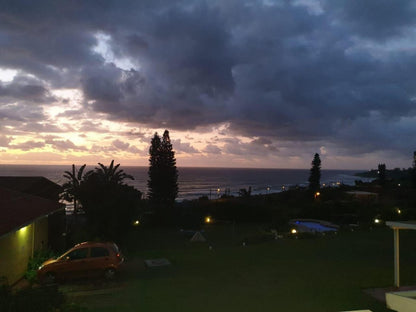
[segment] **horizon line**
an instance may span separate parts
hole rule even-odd
[[[177,166],[177,168],[184,168],[207,169],[250,169],[257,170],[261,169],[266,170],[310,170],[310,168],[288,168],[266,167],[227,167],[221,166],[217,167],[213,166]],[[2,164],[0,162],[0,166],[50,166],[48,167],[55,166],[63,166],[61,167],[68,166],[70,167],[74,164],[6,164],[8,163]],[[377,170],[373,168],[369,169],[355,169],[333,168],[321,168],[321,170],[330,170],[353,171],[366,171]],[[146,168],[150,166],[142,165],[123,165],[120,163],[120,167],[129,167]],[[87,167],[92,166],[97,166],[98,164],[86,164]],[[82,166],[85,164],[75,164],[75,166]]]

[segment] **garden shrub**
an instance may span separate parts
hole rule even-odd
[[[34,252],[34,256],[33,257],[29,259],[27,270],[24,276],[32,285],[36,280],[37,271],[40,265],[45,261],[56,256],[55,253],[48,249],[42,249],[44,250],[39,250]]]

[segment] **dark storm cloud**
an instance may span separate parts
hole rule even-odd
[[[359,35],[382,40],[388,37],[399,35],[404,31],[408,30],[416,21],[416,8],[414,0],[370,0],[360,1],[338,0],[329,0],[325,1],[326,10],[327,9],[334,13],[334,18],[340,19],[344,22],[346,27],[351,27],[353,31]]]
[[[257,156],[266,155],[270,152],[277,152],[278,148],[270,143],[272,143],[271,140],[260,138],[262,139],[256,139],[249,142],[242,142],[241,140],[229,139],[224,140],[225,144],[223,148],[222,147],[223,152],[239,156],[251,156],[255,155]],[[215,150],[213,147],[209,150]]]
[[[17,75],[12,82],[8,83],[2,83],[0,80],[0,103],[5,103],[22,100],[26,102],[45,103],[49,103],[55,100],[46,87],[38,80],[30,77]]]
[[[3,105],[0,101],[0,118],[3,122],[3,126],[7,124],[14,127],[19,123],[23,122],[27,122],[34,123],[37,121],[43,120],[45,117],[43,111],[40,107],[29,104],[23,103],[23,102]]]
[[[83,1],[73,1],[69,3],[65,1],[11,1],[5,0],[0,3],[0,49],[0,67],[19,69],[48,81],[57,86],[73,87],[78,84],[72,78],[78,69],[87,63],[92,64],[99,64],[102,58],[91,52],[91,47],[96,41],[93,35],[93,27],[89,22],[88,16],[93,17],[92,10],[99,14],[100,5],[95,9],[83,4]]]
[[[0,85],[0,98],[11,98],[18,99],[31,100],[35,102],[42,102],[47,99],[47,90],[41,86],[35,85],[11,85],[7,86],[3,85]]]
[[[350,148],[356,155],[390,148],[407,154],[409,144],[416,145],[412,135],[415,115],[416,63],[414,44],[415,6],[413,1],[374,0],[352,1],[343,0],[311,1],[308,7],[286,1],[106,1],[102,2],[70,1],[18,1],[3,3],[0,8],[0,67],[19,69],[40,79],[52,87],[81,87],[87,107],[107,114],[110,119],[136,122],[149,127],[187,130],[227,122],[232,133],[258,139],[249,144],[227,144],[224,151],[236,154],[255,152],[255,146],[261,146],[262,150],[281,151],[272,143],[288,141],[319,144],[323,141],[339,148]],[[0,87],[0,95],[48,102],[47,89],[44,84],[7,87],[3,83]],[[8,110],[0,110],[0,116],[8,118]],[[217,151],[213,145],[206,151]],[[104,52],[96,47],[104,44]],[[183,147],[192,153],[192,146]]]

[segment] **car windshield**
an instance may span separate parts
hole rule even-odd
[[[87,256],[88,249],[86,248],[82,248],[80,249],[76,249],[71,251],[66,252],[57,259],[73,260],[77,259],[84,258]]]

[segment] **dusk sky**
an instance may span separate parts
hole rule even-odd
[[[149,141],[156,131],[160,134],[169,129],[178,166],[295,168],[309,168],[315,152],[321,155],[323,169],[371,169],[384,162],[388,168],[411,166],[416,142],[416,2],[412,0],[300,0],[294,1],[218,0],[148,0],[103,0],[99,1],[73,0],[2,0],[0,6],[0,164],[86,164],[109,163],[112,158],[122,165],[148,166]]]

